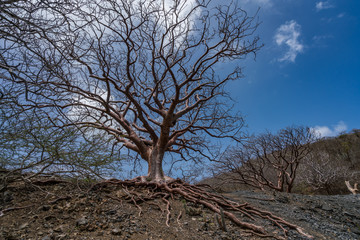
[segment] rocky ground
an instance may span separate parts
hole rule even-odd
[[[134,239],[138,240],[153,239],[197,239],[263,239],[226,221],[226,230],[219,225],[220,217],[209,210],[186,201],[179,196],[169,200],[171,204],[169,227],[166,223],[167,212],[166,205],[161,198],[136,204],[132,203],[131,196],[127,196],[128,192],[119,186],[106,187],[99,189],[91,188],[91,184],[75,182],[48,181],[35,184],[20,182],[12,183],[0,193],[0,239],[37,239],[41,240],[90,239]],[[316,239],[360,239],[360,201],[359,196],[350,195],[336,196],[308,196],[292,194],[279,194],[245,191],[224,194],[226,197],[242,203],[246,202],[258,208],[272,212],[292,223],[301,226],[305,232],[312,235]],[[255,223],[262,226],[270,233],[279,237],[283,236],[283,230],[265,219],[254,219]],[[293,230],[289,230],[287,239],[308,239]]]
[[[313,239],[332,239],[336,240],[341,239],[360,239],[360,195],[331,195],[333,196],[318,195],[312,196],[306,195],[279,193],[267,193],[247,191],[240,191],[232,193],[226,195],[234,200],[242,202],[247,202],[260,208],[266,209],[291,222],[302,227],[308,233],[315,237]],[[299,236],[293,235],[288,239],[302,239]]]

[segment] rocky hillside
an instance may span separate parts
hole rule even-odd
[[[349,193],[344,181],[358,182],[360,185],[360,130],[355,129],[350,132],[336,137],[322,138],[310,145],[310,154],[300,162],[297,172],[292,192],[311,195],[340,195]],[[227,172],[220,172],[219,175],[201,180],[199,183],[208,184],[215,188],[219,191],[230,192],[238,190],[253,190],[247,185],[236,183],[232,180],[238,177],[237,173]],[[277,180],[274,169],[265,173],[268,174],[267,179],[276,184]]]
[[[219,216],[201,206],[192,204],[179,197],[168,200],[171,202],[169,227],[166,223],[168,213],[166,203],[159,198],[149,201],[139,201],[135,204],[130,195],[126,196],[127,190],[120,186],[93,188],[93,184],[81,182],[73,182],[58,180],[44,182],[40,181],[34,183],[14,182],[9,185],[0,194],[0,239],[37,239],[41,240],[90,239],[134,239],[138,240],[153,239],[186,239],[273,239],[273,237],[261,238],[248,231],[244,230],[225,220],[225,227],[221,226]],[[310,196],[291,194],[277,194],[248,191],[228,193],[224,196],[240,203],[248,203],[256,208],[271,212],[289,222],[300,226],[306,234],[312,235],[316,239],[360,239],[360,201],[359,196],[352,195],[336,196]],[[280,239],[308,239],[294,230],[286,229],[287,233],[286,238],[281,228],[264,219],[251,219],[243,215],[238,215],[242,220],[252,222],[263,227],[270,233]]]

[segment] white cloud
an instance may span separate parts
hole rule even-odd
[[[316,10],[319,11],[326,9],[333,8],[335,7],[328,2],[330,1],[319,1],[321,2],[317,2],[316,5]]]
[[[301,26],[293,20],[291,20],[282,25],[278,28],[274,37],[275,41],[278,46],[283,46],[285,45],[288,49],[287,51],[282,58],[279,59],[279,61],[286,61],[295,62],[296,57],[299,53],[303,52],[304,46],[300,43],[298,39],[301,33],[300,32]]]
[[[311,129],[314,131],[316,131],[314,132],[322,137],[331,137],[336,136],[343,132],[347,130],[347,125],[342,121],[340,121],[340,122],[331,128],[327,126],[316,126]]]
[[[347,125],[342,121],[340,121],[335,127],[334,125],[334,130],[336,133],[340,133],[346,131],[347,129]]]

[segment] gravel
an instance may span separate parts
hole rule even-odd
[[[314,236],[315,239],[342,239],[347,240],[356,239],[360,239],[360,195],[331,195],[333,196],[317,195],[314,196],[271,192],[267,193],[251,191],[239,191],[233,193],[225,194],[230,198],[249,203],[262,209],[270,211],[292,223],[299,225],[308,233]],[[289,239],[307,239],[290,230]]]

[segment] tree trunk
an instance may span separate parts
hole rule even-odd
[[[165,176],[163,171],[162,164],[165,151],[156,147],[155,146],[151,153],[148,163],[148,173],[147,180],[150,181],[156,181],[156,182],[165,180]]]

